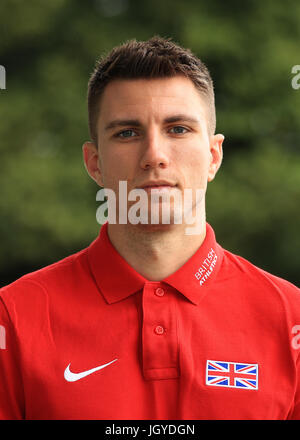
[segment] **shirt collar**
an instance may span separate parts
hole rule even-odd
[[[88,247],[88,259],[91,270],[97,285],[99,289],[108,303],[113,303],[121,300],[142,289],[148,281],[131,267],[123,257],[119,254],[110,241],[107,231],[108,222],[102,225],[98,238]],[[164,279],[160,283],[168,284],[181,293],[193,303],[198,304],[209,286],[213,283],[221,264],[223,256],[223,249],[216,242],[214,231],[210,225],[206,222],[206,235],[202,244],[190,259],[174,273]]]

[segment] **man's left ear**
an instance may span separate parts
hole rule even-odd
[[[208,182],[212,181],[221,165],[223,156],[223,152],[222,145],[225,138],[224,135],[220,134],[215,134],[210,137],[210,162],[208,176]]]

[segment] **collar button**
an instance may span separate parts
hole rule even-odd
[[[155,294],[160,297],[164,296],[165,292],[164,289],[163,289],[159,287],[157,289],[156,287]]]

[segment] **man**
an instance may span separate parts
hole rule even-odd
[[[146,42],[131,41],[117,48],[99,62],[90,80],[88,100],[91,141],[83,145],[85,167],[93,179],[116,196],[114,221],[105,222],[97,239],[86,249],[46,268],[27,275],[2,289],[0,323],[3,330],[0,364],[0,411],[2,419],[300,419],[298,328],[300,321],[300,291],[288,282],[258,268],[242,258],[223,249],[216,241],[213,229],[205,220],[205,195],[207,183],[213,180],[221,164],[223,135],[215,133],[215,115],[213,85],[208,71],[202,62],[189,51],[168,40],[156,37]],[[147,195],[140,207],[145,214],[142,222],[123,220],[134,206],[130,192],[136,190]],[[187,207],[183,202],[187,190],[192,190],[192,203]],[[169,222],[163,221],[162,211],[169,208]],[[153,212],[159,208],[158,222],[151,221]]]

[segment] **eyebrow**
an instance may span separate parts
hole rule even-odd
[[[139,120],[135,119],[117,119],[108,123],[105,127],[105,131],[107,131],[113,129],[117,127],[132,126],[137,127],[142,126],[142,124]],[[198,119],[188,115],[182,114],[176,114],[178,115],[173,115],[165,118],[163,122],[166,123],[171,123],[183,121],[188,122],[199,124],[200,121]]]

